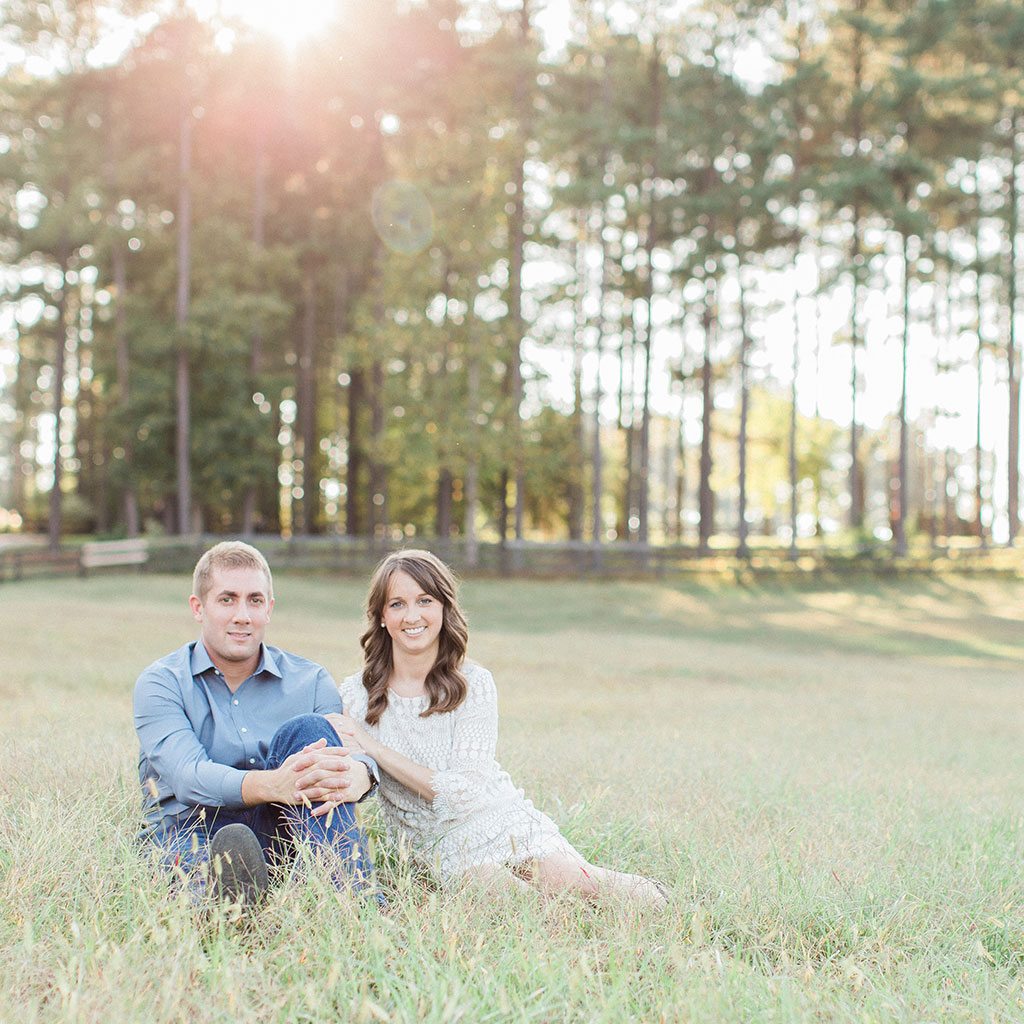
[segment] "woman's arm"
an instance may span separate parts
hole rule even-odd
[[[441,819],[458,819],[472,811],[486,796],[484,783],[493,769],[497,737],[497,697],[492,675],[485,670],[475,667],[466,701],[451,714],[455,717],[451,750],[444,769],[431,769],[378,742],[350,715],[327,715],[346,745],[360,746],[377,761],[380,768],[401,784],[428,802]]]
[[[413,761],[404,755],[385,746],[376,740],[352,718],[345,714],[332,713],[326,716],[347,746],[358,747],[374,758],[381,770],[428,802],[433,802],[436,796],[433,784],[434,771]]]
[[[446,768],[434,772],[433,785],[436,794],[432,807],[441,820],[458,820],[487,805],[491,799],[489,782],[494,773],[498,726],[497,692],[491,672],[475,665],[466,675],[469,687],[465,702],[453,714],[455,718],[451,750]]]

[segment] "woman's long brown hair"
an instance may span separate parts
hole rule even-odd
[[[450,569],[431,552],[411,549],[390,554],[378,565],[371,580],[366,606],[367,628],[360,641],[364,654],[362,681],[368,695],[367,722],[376,725],[387,706],[388,684],[393,667],[392,639],[387,630],[380,626],[392,579],[397,572],[407,573],[425,593],[443,603],[443,616],[436,659],[424,682],[430,702],[421,717],[454,710],[464,701],[467,691],[467,682],[461,670],[468,644],[468,625],[464,614],[458,605],[456,581]]]

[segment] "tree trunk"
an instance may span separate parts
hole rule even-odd
[[[908,361],[910,325],[910,284],[911,262],[909,251],[909,237],[902,233],[902,258],[903,264],[901,362],[901,387],[899,411],[899,455],[898,462],[896,516],[894,526],[894,553],[901,558],[907,554],[906,522],[908,511],[907,493],[908,483],[908,433],[907,410]],[[904,196],[905,204],[910,196]]]
[[[441,547],[441,557],[446,561],[450,559],[450,544],[453,527],[453,505],[454,475],[451,467],[453,448],[448,428],[444,425],[436,436],[439,440],[437,457],[438,467],[438,477],[435,500],[435,531]],[[441,280],[441,287],[446,299],[444,317],[441,324],[440,366],[432,381],[433,387],[442,399],[449,392],[449,339],[452,332],[458,330],[448,319],[448,311],[455,286],[455,275],[450,271],[447,258]]]
[[[88,359],[82,339],[82,331],[86,324],[86,315],[84,307],[84,287],[80,282],[73,292],[66,313],[69,329],[67,333],[68,352],[65,373],[72,382],[71,389],[75,395],[73,406],[74,414],[71,418],[72,433],[70,444],[72,458],[77,469],[73,477],[75,494],[85,503],[91,502],[94,496],[96,440],[92,415],[94,405],[89,386],[84,382],[88,372]]]
[[[15,420],[13,426],[11,506],[25,519],[27,515],[27,482],[34,469],[25,456],[23,447],[28,440],[28,424],[32,407],[31,396],[37,375],[29,370],[29,362],[24,347],[24,339],[20,332],[16,334],[17,344],[17,359],[14,370],[15,376],[13,385]]]
[[[930,548],[934,552],[938,547],[938,492],[937,469],[939,462],[939,455],[937,451],[933,456],[926,449],[923,454],[926,485],[925,494]]]
[[[436,498],[436,531],[437,537],[443,549],[450,547],[453,522],[452,516],[453,508],[453,472],[446,466],[439,469]]]
[[[192,111],[187,95],[183,100],[180,119],[179,164],[178,234],[177,245],[178,274],[176,304],[177,350],[176,367],[176,421],[175,444],[177,476],[177,532],[181,535],[190,534],[192,526],[190,447],[190,362],[188,340],[186,333],[188,327],[191,265],[191,183]]]
[[[985,344],[983,334],[983,307],[982,292],[983,284],[982,271],[983,263],[981,241],[981,197],[978,169],[975,163],[973,178],[976,199],[974,249],[975,260],[974,273],[974,316],[977,340],[976,361],[976,402],[974,459],[975,479],[975,526],[980,546],[984,548],[987,544],[987,540],[984,522],[984,498],[982,481],[983,467],[983,448],[982,417]]]
[[[677,469],[675,483],[675,511],[672,538],[676,543],[682,543],[685,538],[684,529],[686,493],[686,476],[687,466],[685,436],[685,401],[684,386],[681,385],[681,399],[679,421],[676,433],[676,447]]]
[[[947,448],[944,453],[943,505],[944,511],[944,530],[947,540],[947,548],[955,527],[955,504],[956,482],[952,452]]]
[[[90,285],[80,285],[76,292],[77,299],[75,316],[77,326],[73,333],[73,378],[77,392],[74,443],[78,465],[76,492],[92,510],[92,531],[105,535],[110,529],[108,477],[109,479],[110,446],[105,443],[105,418],[98,415],[93,346],[88,339],[92,336],[93,311]]]
[[[505,547],[509,531],[509,507],[508,502],[509,472],[507,467],[503,467],[499,474],[498,494],[499,498],[497,522],[499,541],[502,551],[502,571],[504,572],[507,568],[506,562]]]
[[[591,520],[592,566],[595,571],[600,571],[603,565],[604,524],[602,507],[604,502],[603,457],[601,423],[601,403],[603,397],[601,375],[607,324],[605,319],[609,264],[610,259],[605,232],[607,222],[605,199],[595,202],[593,214],[593,228],[598,246],[600,261],[600,272],[598,286],[595,345],[596,370],[593,403],[593,436],[591,454]],[[612,109],[612,61],[610,51],[604,60],[601,87],[602,114],[609,117]],[[609,156],[607,147],[603,147],[600,167],[607,169]]]
[[[121,495],[121,505],[126,535],[132,539],[138,535],[140,526],[138,500],[133,471],[134,463],[133,431],[128,427],[131,392],[131,364],[126,312],[128,285],[126,250],[126,238],[115,228],[111,245],[111,272],[115,296],[113,315],[113,329],[117,391],[117,406],[126,429],[121,445],[126,479]],[[117,129],[112,129],[108,135],[104,176],[109,195],[110,206],[109,221],[116,226],[119,219],[117,205],[122,144]],[[107,107],[107,116],[114,124],[116,115],[112,106]]]
[[[518,135],[513,180],[512,212],[509,223],[509,311],[511,338],[508,370],[513,474],[515,484],[514,527],[516,541],[522,541],[524,532],[525,494],[525,468],[521,411],[523,397],[522,358],[521,347],[525,328],[522,303],[525,232],[525,164],[527,157],[527,144],[532,124],[529,74],[524,71],[519,74],[515,86],[515,101]],[[525,48],[530,38],[530,0],[522,0],[518,21],[519,40]],[[501,494],[506,495],[509,472],[507,468],[501,474],[506,483]],[[506,525],[501,536],[505,539],[507,528],[507,512],[498,517]]]
[[[650,125],[651,132],[649,162],[645,170],[648,186],[647,228],[645,241],[646,259],[645,299],[646,319],[643,341],[643,390],[641,422],[639,437],[639,467],[637,497],[638,541],[644,545],[649,544],[650,398],[650,385],[653,336],[654,254],[657,245],[656,184],[659,173],[659,137],[661,129],[661,94],[660,55],[658,36],[654,34],[649,72],[649,83],[651,108]]]
[[[616,533],[625,540],[633,540],[635,535],[634,518],[636,485],[635,480],[636,473],[635,384],[635,322],[631,304],[628,319],[629,327],[623,325],[620,346],[619,405],[619,420],[624,435],[625,478],[621,512],[621,525]],[[627,384],[627,368],[629,376]]]
[[[465,564],[468,569],[476,568],[479,562],[479,547],[476,529],[476,520],[479,504],[479,462],[480,458],[479,429],[476,418],[479,410],[481,377],[480,360],[477,350],[471,341],[467,369],[468,412],[470,425],[468,450],[464,481],[464,516]]]
[[[704,307],[702,311],[702,324],[704,339],[704,356],[701,373],[702,415],[702,431],[699,470],[699,533],[698,550],[701,555],[707,555],[710,550],[710,540],[714,531],[714,497],[711,484],[712,462],[713,392],[712,348],[716,316],[714,307],[716,288],[714,278],[705,278]]]
[[[816,287],[813,306],[814,320],[815,364],[814,419],[816,426],[820,424],[821,416],[821,362],[824,343],[822,328],[822,314],[821,310],[822,294],[821,282],[822,278],[820,260],[816,258]],[[825,537],[821,519],[822,496],[823,492],[822,473],[819,468],[815,473],[813,481],[814,493],[814,512],[815,522],[814,531],[815,537],[820,539]],[[816,247],[820,257],[820,245]]]
[[[316,284],[313,270],[307,270],[302,278],[303,314],[297,370],[297,387],[298,413],[297,432],[302,463],[302,488],[301,515],[298,528],[295,532],[301,535],[310,535],[317,532],[319,497],[318,461],[319,453],[316,425]]]
[[[793,325],[794,331],[792,364],[791,371],[788,470],[790,506],[790,532],[789,557],[794,560],[798,554],[798,485],[798,384],[800,364],[801,335],[799,309],[801,297],[798,274],[798,259],[800,251],[798,246],[794,267]]]
[[[389,518],[386,469],[383,458],[385,419],[384,402],[384,392],[385,378],[383,364],[376,359],[371,366],[372,391],[371,396],[371,442],[370,481],[370,524],[371,536],[375,542],[385,541]]]
[[[674,493],[675,487],[674,473],[676,452],[671,436],[667,433],[662,446],[663,490],[664,497],[661,508],[661,544],[667,544],[673,533],[673,503],[671,497]]]
[[[254,170],[251,239],[255,256],[259,258],[263,252],[265,237],[267,163],[265,131],[257,128]],[[250,339],[250,357],[249,361],[250,395],[254,394],[259,388],[262,365],[263,326],[258,316],[253,324]],[[254,534],[259,497],[259,483],[254,479],[247,487],[243,498],[242,519],[242,533],[247,536]],[[258,447],[253,438],[253,450]]]
[[[1017,289],[1017,257],[1019,210],[1019,185],[1018,178],[1021,161],[1018,140],[1024,128],[1024,117],[1014,110],[1010,118],[1010,173],[1008,185],[1007,214],[1008,247],[1007,288],[1008,319],[1007,360],[1009,409],[1008,426],[1008,542],[1012,547],[1019,529],[1019,506],[1020,394],[1020,359],[1016,337]]]
[[[112,272],[116,296],[114,312],[114,331],[118,396],[118,404],[127,423],[127,410],[130,404],[131,392],[130,357],[125,307],[127,296],[127,271],[123,240],[115,240],[112,251]],[[138,501],[133,476],[134,448],[132,441],[132,430],[127,430],[123,444],[124,458],[128,479],[122,492],[123,512],[127,537],[137,537],[140,528]]]
[[[605,222],[604,211],[602,205],[595,224],[599,247],[601,271],[599,286],[598,309],[596,323],[595,351],[596,367],[593,406],[591,466],[591,538],[594,549],[592,563],[595,569],[600,569],[603,562],[601,548],[604,538],[604,526],[602,513],[603,495],[603,452],[601,432],[601,408],[602,397],[601,366],[604,354],[605,322],[605,294],[607,286],[607,268],[608,253],[603,231]]]
[[[860,214],[854,205],[853,276],[851,292],[851,363],[850,378],[851,400],[851,416],[849,445],[850,457],[849,482],[850,503],[849,524],[852,529],[859,530],[863,525],[863,511],[860,499],[860,487],[858,457],[858,427],[857,420],[858,370],[859,326],[858,315],[860,275],[860,243],[858,219]]]
[[[791,372],[788,469],[790,507],[790,539],[788,557],[794,561],[798,554],[798,516],[799,512],[798,477],[798,385],[801,349],[799,259],[802,250],[803,234],[797,236],[793,262],[794,282],[793,313],[793,354]],[[806,26],[801,5],[791,12],[797,17],[795,62],[799,65],[805,61]],[[794,92],[793,111],[793,121],[796,140],[802,140],[806,122],[805,108],[801,91]],[[793,146],[793,181],[800,182],[803,169],[799,141]],[[795,202],[798,224],[801,207],[800,198],[798,194]]]
[[[354,368],[350,370],[347,400],[347,451],[346,474],[345,530],[348,536],[360,536],[363,532],[362,503],[360,492],[362,472],[365,459],[361,427],[361,414],[366,395],[365,372],[361,369]]]
[[[55,301],[56,312],[54,332],[54,370],[52,390],[52,402],[54,417],[54,461],[53,480],[49,501],[48,541],[50,549],[56,551],[60,549],[63,513],[61,432],[61,423],[64,404],[64,384],[66,361],[67,331],[67,287],[66,276],[68,272],[70,259],[70,243],[64,232],[58,245],[58,267],[61,279],[60,288]]]
[[[583,403],[582,369],[585,339],[585,332],[587,327],[584,301],[588,285],[586,259],[587,245],[578,242],[586,222],[586,213],[582,210],[576,210],[576,217],[578,228],[574,257],[576,285],[574,301],[573,357],[572,361],[573,405],[571,418],[572,432],[572,446],[570,451],[568,489],[568,530],[571,541],[583,541],[585,509],[584,488],[585,435]],[[584,233],[585,242],[589,241]]]
[[[740,415],[738,441],[739,483],[738,532],[737,558],[748,558],[750,553],[748,542],[747,503],[746,479],[747,475],[747,440],[749,409],[748,365],[750,344],[750,338],[747,314],[746,293],[741,267],[738,273],[740,326],[741,337],[740,354]]]
[[[849,485],[850,499],[849,526],[858,532],[863,525],[863,507],[861,499],[861,483],[859,479],[858,449],[857,400],[858,391],[857,354],[860,342],[858,317],[859,291],[861,280],[861,265],[863,257],[861,235],[861,212],[859,200],[855,200],[852,205],[852,230],[851,253],[852,282],[851,311],[851,404]],[[855,27],[852,80],[852,136],[858,148],[863,138],[863,118],[861,100],[863,94],[864,56],[864,32],[858,23]],[[859,19],[863,17],[867,0],[857,0],[855,10]]]

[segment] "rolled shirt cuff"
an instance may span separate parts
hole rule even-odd
[[[231,766],[215,765],[219,772],[210,772],[220,776],[215,785],[210,787],[211,791],[210,796],[216,795],[220,799],[204,799],[204,794],[198,791],[192,795],[196,798],[188,803],[204,804],[233,809],[238,809],[246,806],[242,796],[242,786],[244,778],[248,772]]]

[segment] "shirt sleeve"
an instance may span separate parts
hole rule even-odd
[[[488,789],[485,784],[492,772],[496,751],[498,723],[497,692],[491,672],[476,668],[474,677],[470,682],[466,701],[454,713],[454,726],[451,751],[446,769],[435,771],[431,782],[436,796],[431,806],[442,820],[460,820],[488,802]]]
[[[142,751],[159,790],[169,789],[182,804],[233,808],[243,808],[242,783],[246,771],[213,761],[200,742],[186,713],[179,682],[170,668],[150,668],[139,677],[134,690],[134,720]]]
[[[321,667],[318,672],[315,684],[314,706],[313,713],[323,715],[330,713],[340,713],[342,709],[342,703],[337,684],[327,670]]]
[[[376,793],[380,780],[380,770],[376,760],[367,754],[353,752],[351,756],[353,760],[360,761],[366,765],[369,775],[371,784],[370,788],[356,803],[360,803]],[[350,680],[344,679],[340,687],[335,685],[332,679],[331,683],[338,705],[337,710],[349,714],[348,708],[344,703],[344,696]]]

